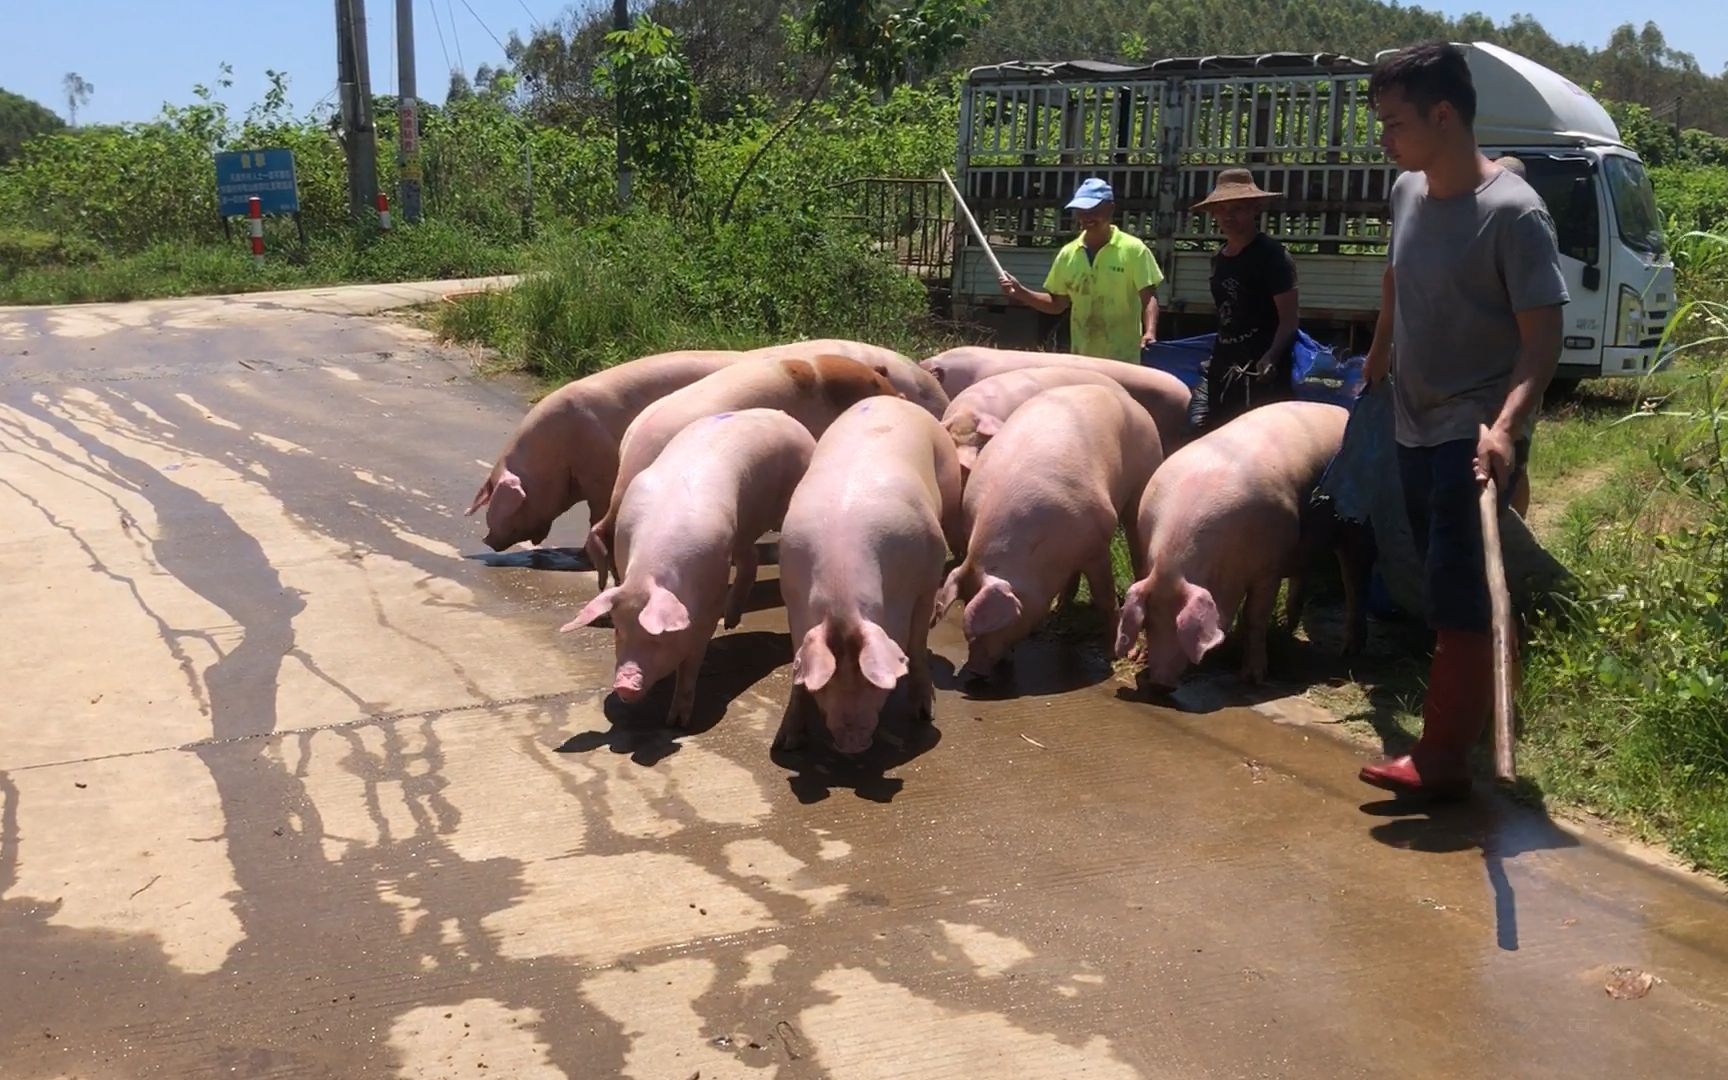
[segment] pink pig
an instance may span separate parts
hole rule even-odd
[[[1107,375],[1077,366],[1052,366],[1013,369],[975,382],[953,398],[941,421],[955,443],[963,473],[968,473],[975,466],[979,453],[987,443],[999,433],[1003,424],[1014,411],[1041,392],[1058,386],[1085,385],[1121,386]],[[1129,389],[1130,396],[1140,398]]]
[[[1134,363],[1070,354],[967,346],[952,349],[921,361],[919,365],[935,377],[952,400],[976,383],[1007,372],[1028,368],[1053,367],[1080,367],[1109,377],[1118,383],[1151,414],[1157,425],[1166,454],[1188,441],[1190,434],[1188,414],[1193,395],[1180,379],[1166,372]]]
[[[541,543],[556,519],[578,502],[588,500],[591,520],[607,514],[618,466],[618,448],[627,428],[641,411],[665,395],[739,361],[746,354],[723,351],[683,351],[647,356],[577,379],[551,392],[533,406],[508,439],[491,472],[466,511],[470,516],[484,506],[488,531],[484,543],[499,552],[521,542]]]
[[[924,408],[937,418],[941,418],[950,401],[936,378],[907,356],[887,348],[844,339],[812,339],[752,350],[747,356],[771,358],[796,358],[823,355],[841,356],[869,366],[885,376],[903,396]]]
[[[1163,459],[1158,430],[1148,413],[1115,383],[1057,387],[1039,393],[1017,409],[980,454],[965,491],[964,514],[971,528],[964,561],[948,577],[937,600],[936,620],[959,599],[965,601],[964,630],[969,649],[965,670],[987,676],[1015,643],[1029,635],[1047,613],[1052,601],[1077,574],[1085,574],[1099,608],[1113,624],[1117,610],[1110,547],[1118,520],[1128,531],[1131,551],[1138,547],[1133,514],[1138,496]]]
[[[1127,590],[1114,646],[1117,657],[1127,656],[1144,632],[1147,683],[1166,689],[1175,687],[1185,669],[1223,642],[1227,626],[1240,606],[1247,639],[1242,675],[1249,683],[1263,680],[1267,670],[1266,639],[1281,579],[1301,573],[1303,506],[1342,441],[1349,412],[1332,404],[1295,401],[1269,404],[1250,411],[1170,456],[1146,488],[1138,509],[1139,534],[1146,547],[1137,573],[1145,574]]]
[[[819,355],[806,359],[752,359],[732,365],[669,395],[643,411],[627,430],[619,447],[619,464],[609,503],[614,509],[636,475],[651,464],[673,437],[694,421],[723,412],[754,408],[782,409],[819,437],[831,422],[855,402],[875,395],[898,395],[886,378],[867,366],[841,357]],[[604,580],[611,558],[616,513],[611,510],[594,522],[587,539],[587,552]]]
[[[780,540],[780,579],[795,653],[792,690],[773,746],[790,750],[803,745],[812,704],[821,714],[837,751],[857,754],[871,746],[884,704],[902,676],[910,675],[916,718],[930,721],[935,697],[928,664],[927,637],[946,552],[945,537],[958,534],[961,482],[953,445],[934,417],[917,405],[899,398],[872,398],[850,407],[824,434],[786,514]]]
[[[778,524],[816,446],[805,426],[776,409],[750,409],[696,420],[673,438],[652,465],[637,475],[618,506],[618,553],[623,579],[588,603],[562,631],[587,626],[604,613],[613,615],[616,665],[613,691],[626,703],[638,702],[660,679],[676,671],[676,686],[668,720],[673,726],[688,727],[698,673],[717,622],[736,627],[757,572],[755,541]],[[728,592],[728,566],[737,568]]]

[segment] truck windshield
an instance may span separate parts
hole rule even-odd
[[[1654,191],[1642,164],[1634,159],[1611,154],[1604,159],[1604,168],[1621,239],[1634,250],[1653,256],[1662,256],[1666,250],[1661,216],[1656,205]]]

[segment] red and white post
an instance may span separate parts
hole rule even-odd
[[[387,195],[381,191],[376,194],[376,204],[381,231],[391,231],[391,219]]]
[[[264,264],[264,246],[261,201],[259,197],[253,196],[248,199],[248,211],[251,247],[254,265],[261,268]]]

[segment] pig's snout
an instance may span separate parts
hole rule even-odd
[[[627,704],[632,704],[640,700],[645,694],[644,678],[640,668],[632,664],[619,667],[615,675],[614,691],[620,700]]]

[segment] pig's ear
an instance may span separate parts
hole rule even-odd
[[[1006,628],[1019,618],[1022,612],[1022,604],[1007,581],[991,576],[986,576],[983,587],[968,605],[965,614],[965,632],[968,638],[974,638]]]
[[[1224,640],[1219,612],[1212,594],[1205,589],[1189,584],[1184,587],[1185,602],[1176,619],[1177,636],[1191,663],[1198,664],[1208,652],[1220,645]]]
[[[909,657],[887,634],[881,626],[866,620],[861,627],[862,642],[859,657],[860,668],[866,680],[881,690],[892,691],[900,678],[909,672]]]
[[[967,568],[963,565],[954,569],[948,576],[936,595],[931,621],[932,628],[939,623],[960,596]]]
[[[969,471],[975,469],[979,453],[979,447],[971,445],[956,446],[956,456],[961,467]]]
[[[487,502],[497,507],[499,511],[507,513],[515,510],[526,502],[526,493],[520,477],[506,467],[490,492]]]
[[[568,632],[588,625],[598,618],[612,611],[621,587],[615,586],[602,592],[587,604],[573,620],[561,627],[560,633]]]
[[[921,365],[937,380],[939,384],[943,384],[945,375],[944,366],[940,363],[935,363],[927,361]]]
[[[818,625],[808,632],[794,657],[793,670],[793,683],[811,692],[817,692],[830,681],[836,671],[836,660],[828,644],[825,625]]]
[[[687,608],[673,593],[656,583],[650,582],[649,598],[638,618],[639,624],[644,631],[653,636],[685,630],[692,624]]]
[[[981,436],[987,439],[995,437],[1001,431],[1002,423],[998,417],[987,413],[981,413],[976,416],[975,423],[975,430]]]
[[[1129,587],[1122,603],[1114,645],[1114,656],[1119,659],[1124,658],[1130,653],[1143,630],[1145,615],[1145,601],[1146,587],[1144,581],[1137,581]]]

